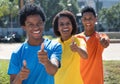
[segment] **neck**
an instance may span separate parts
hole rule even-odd
[[[39,39],[41,40],[35,39],[37,40],[30,40],[29,38],[28,42],[30,45],[35,46],[41,45],[41,44],[44,40],[44,38]]]
[[[86,31],[84,32],[85,36],[89,36],[94,35],[92,34],[96,31]]]
[[[61,38],[62,43],[63,42],[69,39],[71,36],[69,37],[64,37],[66,36],[62,37]]]

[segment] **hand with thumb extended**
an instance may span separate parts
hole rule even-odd
[[[28,78],[28,76],[30,72],[28,68],[27,69],[27,64],[26,60],[23,60],[23,66],[21,70],[18,75],[21,81]]]
[[[78,48],[78,47],[75,41],[75,37],[72,36],[71,40],[71,44],[70,47],[73,52],[76,52]]]
[[[38,52],[38,56],[39,62],[43,64],[44,65],[46,65],[47,61],[48,63],[48,58],[47,53],[44,49],[44,43],[42,43],[41,46],[41,48]]]
[[[23,60],[23,68],[28,68],[26,67],[27,65],[26,60]]]
[[[108,47],[110,42],[108,36],[104,34],[100,34],[100,41],[101,45],[105,48]]]
[[[42,43],[41,46],[41,50],[39,51],[44,52],[44,43]]]
[[[72,36],[71,41],[72,41],[72,45],[76,44],[75,43],[75,38],[76,37]]]

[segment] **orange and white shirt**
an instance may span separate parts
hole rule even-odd
[[[99,38],[100,34],[96,32],[94,32],[94,34],[86,39],[85,35],[83,34],[85,33],[78,34],[77,37],[79,38],[83,38],[85,40],[87,45],[88,59],[81,59],[80,62],[80,70],[84,83],[85,84],[104,84],[103,68],[102,58],[102,54],[104,49],[100,43],[100,39]],[[106,37],[108,36],[106,34],[102,34],[101,36]]]

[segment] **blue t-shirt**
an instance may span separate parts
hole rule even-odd
[[[54,84],[54,77],[46,72],[44,65],[41,64],[38,59],[38,50],[40,50],[40,46],[32,46],[30,45],[26,42],[24,42],[19,49],[12,53],[12,54],[8,70],[8,74],[10,75],[11,74],[18,74],[20,71],[23,65],[23,60],[26,60],[27,64],[27,67],[30,71],[30,73],[27,79],[23,80],[22,84]],[[54,58],[58,59],[59,62],[61,59],[62,48],[60,44],[56,42],[48,40],[49,39],[45,39],[44,42],[44,48],[47,52],[48,53],[48,57],[49,59]]]

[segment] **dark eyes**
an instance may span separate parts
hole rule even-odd
[[[40,22],[36,24],[28,23],[26,23],[26,27],[27,26],[30,28],[40,27],[44,25],[44,23],[42,22]]]
[[[67,23],[60,23],[59,26],[70,26],[72,24],[69,22]]]

